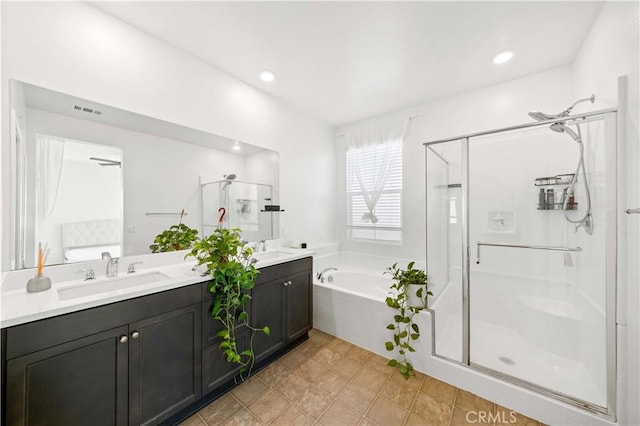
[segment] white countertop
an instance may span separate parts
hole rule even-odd
[[[2,274],[2,289],[0,293],[0,328],[4,328],[129,299],[207,281],[207,276],[202,276],[199,271],[193,271],[194,260],[183,260],[186,251],[139,256],[120,259],[120,271],[126,270],[127,263],[144,262],[135,274],[141,275],[154,272],[158,272],[169,278],[159,282],[154,282],[129,288],[115,290],[64,300],[60,298],[59,291],[83,284],[87,285],[104,283],[111,279],[104,276],[106,269],[106,261],[45,267],[43,274],[51,278],[52,286],[49,290],[36,293],[27,293],[26,288],[27,280],[34,276],[34,269],[6,272]],[[277,256],[260,261],[255,265],[258,269],[314,255],[312,251],[301,249],[289,249],[277,248]],[[96,273],[96,281],[85,281],[75,273],[82,268],[92,268]],[[118,277],[121,278],[135,275],[121,272]],[[271,252],[263,252],[267,255]]]

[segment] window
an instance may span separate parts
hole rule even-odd
[[[347,190],[347,230],[349,239],[361,239],[392,242],[398,242],[402,240],[402,141],[392,143],[349,149],[346,156]],[[374,223],[366,218],[369,212],[363,194],[361,183],[368,189],[376,187],[376,180],[379,180],[378,185],[382,185],[382,191],[373,212],[378,220]],[[380,171],[385,162],[389,162],[388,177],[384,183]],[[360,172],[360,180],[358,177],[357,168]]]

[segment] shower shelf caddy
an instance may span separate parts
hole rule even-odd
[[[544,201],[539,199],[537,206],[537,210],[563,210],[565,191],[571,184],[574,178],[575,174],[563,174],[554,176],[536,178],[534,184],[537,187],[560,186],[564,186],[563,190],[558,192],[563,195],[558,199],[556,193],[553,194],[554,198],[552,202],[548,199],[548,188],[544,194]],[[579,203],[570,200],[567,205],[565,210],[576,210]]]

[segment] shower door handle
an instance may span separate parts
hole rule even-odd
[[[625,210],[625,213],[628,214],[640,214],[640,208],[636,208],[634,209],[629,209]]]

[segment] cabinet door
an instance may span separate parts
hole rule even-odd
[[[6,425],[80,425],[127,425],[127,362],[128,358],[127,327],[123,326],[16,358],[7,361],[6,418]]]
[[[240,368],[238,364],[228,362],[218,346],[221,340],[217,338],[212,345],[202,350],[202,384],[203,394],[209,393],[237,376]],[[249,347],[249,338],[250,334],[246,327],[242,328],[236,328],[236,342],[239,353]]]
[[[169,417],[198,399],[201,391],[200,374],[201,340],[200,331],[201,325],[200,304],[198,304],[144,320],[129,325],[130,338],[129,367],[129,420],[131,425],[141,425],[154,424]]]
[[[312,293],[312,284],[310,272],[305,272],[288,277],[286,315],[286,338],[288,342],[296,339],[304,334],[311,328],[312,320],[312,305],[311,301]]]
[[[253,342],[253,347],[257,362],[281,348],[286,344],[284,307],[286,290],[284,278],[258,284],[253,288],[251,316],[250,320],[253,327],[260,328],[268,326],[270,330],[270,335],[268,336],[261,332],[256,332]]]

